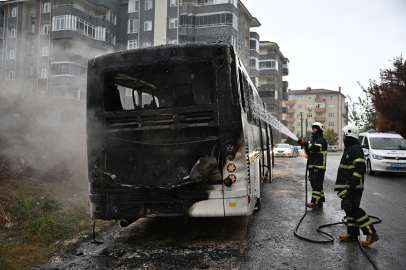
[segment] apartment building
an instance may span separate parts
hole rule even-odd
[[[288,87],[288,82],[284,80],[284,76],[288,76],[289,72],[289,59],[283,55],[277,43],[268,41],[259,41],[259,37],[257,33],[253,32],[251,34],[250,47],[251,51],[250,56],[250,74],[257,87],[259,94],[266,104],[267,110],[286,126],[288,124],[283,119],[282,115],[288,113],[288,109],[282,105],[282,101],[288,99],[288,95],[287,91]],[[282,138],[286,140],[287,136],[275,130],[273,132],[275,142],[281,142]]]
[[[248,70],[250,51],[250,28],[261,26],[257,19],[250,14],[241,1],[237,0],[13,0],[0,4],[2,19],[0,23],[2,41],[1,85],[1,91],[17,91],[21,93],[84,101],[86,96],[87,59],[109,52],[169,44],[202,43],[222,42],[232,44]]]
[[[346,116],[348,111],[347,108],[348,104],[344,101],[346,97],[341,93],[341,86],[338,91],[323,89],[312,89],[308,86],[306,90],[288,90],[288,100],[282,102],[288,109],[288,113],[284,116],[284,120],[287,124],[288,129],[300,138],[306,131],[311,131],[311,127],[314,122],[319,122],[323,124],[325,130],[331,128],[340,135],[337,144],[337,148],[341,150],[345,148],[341,139],[341,129],[348,124],[347,118],[343,117],[343,113]],[[303,122],[300,120],[302,116]],[[307,127],[306,124],[306,118],[307,120]]]

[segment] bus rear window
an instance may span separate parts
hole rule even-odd
[[[147,65],[128,67],[118,70],[111,71],[104,74],[103,101],[105,111],[113,111],[136,110],[181,107],[212,104],[214,97],[214,69],[212,64],[208,62],[185,62],[179,63]]]

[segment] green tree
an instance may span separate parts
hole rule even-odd
[[[339,134],[332,129],[333,128],[329,128],[324,132],[324,136],[328,144],[328,145],[332,146],[337,145],[338,140],[339,138]]]
[[[377,118],[378,114],[375,109],[375,107],[372,102],[372,96],[370,93],[370,87],[365,88],[358,82],[359,85],[365,94],[365,98],[358,97],[358,101],[354,101],[351,96],[347,95],[347,97],[349,100],[348,110],[348,114],[342,114],[343,118],[347,119],[347,121],[353,123],[361,129],[368,130],[372,129],[376,129],[377,123]]]

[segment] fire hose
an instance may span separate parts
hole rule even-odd
[[[330,243],[334,242],[334,240],[333,236],[321,230],[321,228],[337,225],[342,224],[346,224],[345,220],[347,220],[345,216],[343,217],[341,222],[332,223],[320,225],[316,229],[317,232],[326,236],[330,239],[326,240],[316,240],[307,238],[302,236],[297,233],[298,229],[302,221],[306,215],[308,211],[307,208],[307,201],[308,197],[307,194],[308,190],[307,186],[307,166],[306,164],[305,183],[305,210],[301,218],[297,224],[294,230],[294,235],[299,238],[309,242],[318,243]],[[361,236],[359,236],[357,241],[358,245],[363,253],[367,258],[374,268],[375,270],[379,270],[378,266],[376,264],[373,260],[366,252],[361,243]],[[371,223],[373,224],[381,223],[383,221],[379,218],[374,216],[368,215],[370,219],[371,218],[375,219],[377,220]]]

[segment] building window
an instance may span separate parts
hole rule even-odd
[[[259,68],[259,63],[257,58],[250,58],[249,61],[249,67],[257,69]]]
[[[306,108],[310,110],[312,110],[313,106],[314,105],[307,105]]]
[[[178,44],[177,41],[177,39],[170,39],[169,41],[168,39],[168,44]]]
[[[128,4],[128,10],[129,14],[131,12],[138,12],[139,10],[139,1],[137,0],[130,0]]]
[[[136,40],[128,40],[127,45],[127,49],[129,50],[133,49],[137,49],[138,47],[138,41]]]
[[[15,38],[16,36],[16,28],[9,28],[9,38]]]
[[[334,117],[334,113],[329,113],[329,118],[333,118]]]
[[[260,61],[259,68],[262,69],[276,69],[277,65],[277,61],[273,60],[268,60],[264,61]]]
[[[145,10],[151,10],[153,7],[153,0],[145,0]]]
[[[297,118],[300,118],[301,117],[301,113],[298,113],[297,116]]]
[[[298,99],[296,100],[303,100],[303,96],[298,96]]]
[[[13,7],[11,8],[10,17],[16,17],[17,15],[17,7]]]
[[[300,138],[301,135],[301,131],[298,131],[297,134]]]
[[[312,96],[307,96],[307,100],[312,100]]]
[[[309,122],[307,122],[307,127],[312,127],[312,122],[307,121]]]
[[[170,0],[170,7],[173,7],[178,5],[178,0]]]
[[[130,19],[128,22],[128,32],[126,33],[138,33],[138,28],[139,22],[138,24],[138,19]]]
[[[51,69],[52,75],[57,76],[61,76],[59,75],[66,76],[74,76],[84,78],[86,78],[87,70],[87,68],[83,66],[76,64],[72,62],[56,62],[51,64]]]
[[[334,95],[329,95],[329,99],[333,100],[334,99],[335,99]]]
[[[169,29],[173,29],[178,27],[178,19],[176,18],[170,18],[169,21]]]
[[[238,18],[234,14],[230,13],[216,13],[218,14],[199,15],[197,16],[193,14],[180,14],[180,20],[179,25],[182,27],[199,28],[214,27],[218,25],[223,26],[232,26],[238,31]],[[248,38],[247,41],[248,42]]]
[[[297,127],[301,127],[301,122],[297,122]]]
[[[317,108],[325,108],[325,103],[316,103],[315,106]]]
[[[50,3],[48,2],[44,3],[43,2],[42,13],[49,13],[50,11]]]
[[[48,56],[48,46],[41,46],[41,56]]]
[[[47,68],[41,68],[40,71],[40,78],[47,78]]]
[[[14,70],[10,70],[12,69],[8,70],[7,71],[7,80],[14,80]]]
[[[302,104],[298,104],[297,107],[299,109],[303,109],[303,105]]]
[[[15,59],[15,50],[13,49],[9,49],[8,52],[8,59]]]
[[[144,31],[152,31],[152,21],[145,21],[144,24]]]
[[[295,100],[295,95],[288,95],[288,100]]]
[[[114,25],[116,25],[117,21],[117,15],[112,14],[111,16],[111,20]]]
[[[294,105],[288,105],[288,109],[294,109]],[[277,92],[275,91],[273,91],[273,92]],[[272,93],[271,96],[272,98]],[[272,91],[271,91],[271,92],[272,92]]]
[[[42,24],[41,27],[41,33],[42,35],[50,33],[49,32],[49,24]]]
[[[312,118],[312,116],[313,118],[312,113],[307,113],[307,118]]]
[[[329,103],[328,108],[335,108],[335,105],[334,104],[330,104]]]
[[[28,72],[29,76],[32,76],[33,74],[34,67],[34,63],[32,62],[30,62],[28,66]]]
[[[323,117],[323,113],[318,113],[318,117]]]
[[[334,122],[329,122],[328,125],[330,127],[334,127]]]
[[[152,43],[150,42],[144,42],[143,45],[143,47],[151,47],[152,45]]]
[[[116,36],[115,35],[111,35],[111,39],[110,43],[113,45],[116,45]]]

